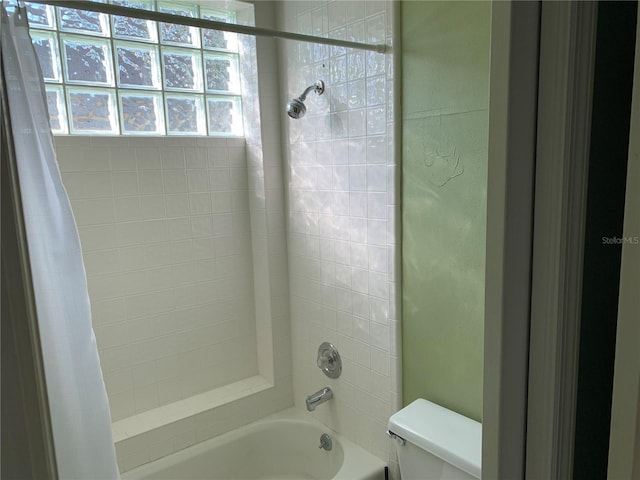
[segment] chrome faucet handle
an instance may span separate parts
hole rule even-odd
[[[320,438],[320,444],[318,448],[321,449],[328,451],[332,450],[332,440],[330,436],[326,433],[323,433]]]
[[[341,375],[342,364],[340,356],[335,346],[328,342],[323,342],[318,349],[317,364],[320,369],[330,378],[337,378]]]

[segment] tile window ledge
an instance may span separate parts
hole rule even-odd
[[[112,431],[114,443],[122,442],[135,437],[141,436],[175,423],[191,419],[195,416],[241,399],[258,393],[273,387],[274,385],[261,376],[257,375],[240,381],[165,405],[122,419],[112,423]]]

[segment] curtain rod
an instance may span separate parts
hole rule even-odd
[[[81,2],[77,0],[30,0],[34,3],[49,5],[95,12],[181,25],[259,36],[272,37],[298,41],[315,43],[385,53],[388,47],[384,44],[369,44],[295,33],[259,27],[249,26],[183,16],[110,4],[105,4],[88,1]]]

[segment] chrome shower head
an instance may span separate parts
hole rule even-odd
[[[306,112],[306,107],[304,103],[298,98],[290,100],[287,104],[287,112],[290,117],[294,119],[298,119],[303,117]]]
[[[286,107],[287,113],[291,118],[296,119],[300,119],[305,115],[306,111],[306,106],[304,105],[304,101],[307,95],[312,89],[316,94],[321,95],[324,91],[324,83],[322,80],[318,80],[312,85],[306,88],[302,94],[297,98],[292,99],[288,102]]]

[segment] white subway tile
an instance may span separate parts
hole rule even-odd
[[[380,135],[378,136],[367,136],[367,151],[366,149],[367,163],[370,164],[387,164],[387,141],[385,136]]]
[[[82,174],[83,178],[83,182],[85,189],[87,198],[109,197],[113,197],[112,174],[109,172],[89,172]]]
[[[115,207],[113,198],[100,198],[98,199],[77,199],[72,205],[74,215],[76,221],[79,226],[93,225],[111,223],[115,221]]]
[[[353,341],[353,347],[354,359],[355,363],[367,368],[371,367],[372,356],[371,349],[369,345],[358,341]]]
[[[353,331],[352,335],[354,340],[357,340],[362,342],[368,344],[370,339],[369,326],[369,320],[365,318],[358,316],[354,316],[352,324],[353,326]]]
[[[127,326],[126,322],[119,322],[96,328],[96,339],[98,344],[98,348],[102,350],[115,347],[121,346],[128,343],[127,336]]]
[[[328,26],[329,30],[333,30],[344,25],[346,18],[346,7],[345,2],[341,1],[334,1],[328,3]]]
[[[173,241],[190,239],[195,232],[195,227],[193,224],[195,217],[191,217],[185,216],[186,217],[170,218],[167,220],[168,238]]]
[[[142,215],[140,203],[140,198],[137,196],[128,196],[126,197],[117,197],[114,199],[116,220],[119,222],[128,222],[142,219]]]
[[[367,131],[367,124],[366,109],[348,110],[348,137],[357,137],[366,135]]]
[[[200,193],[189,193],[190,213],[192,215],[201,215],[211,213],[211,200],[209,192],[204,192]]]
[[[368,275],[369,275],[369,292],[372,296],[387,300],[389,297],[388,279],[386,274],[371,271]]]
[[[163,149],[159,148],[136,148],[135,151],[136,163],[138,171],[147,170],[155,171],[159,171],[161,167],[162,153]]]
[[[166,147],[162,150],[162,154],[161,161],[162,169],[184,169],[186,166],[184,151],[184,149],[180,147]]]
[[[112,249],[114,250],[105,250],[94,252],[85,253],[83,257],[86,269],[92,272],[99,272],[103,274],[110,274],[119,273],[121,269],[120,264],[120,260],[118,250]]]
[[[136,171],[125,171],[119,172],[112,172],[113,195],[137,195],[139,192],[138,179],[138,175]]]
[[[344,2],[346,6],[346,19],[347,23],[351,23],[355,21],[360,20],[365,17],[365,3],[368,3],[364,0],[346,0]]]
[[[116,247],[116,229],[115,224],[111,223],[111,224],[98,225],[79,227],[79,232],[83,250],[83,252],[88,252]]]
[[[166,290],[171,289],[173,284],[171,274],[171,268],[167,266],[157,268],[149,269],[145,270],[146,278],[146,284],[149,291],[153,291]]]
[[[214,168],[209,170],[209,183],[211,187],[211,190],[215,192],[228,191],[232,189],[231,186],[230,173],[228,168]]]
[[[185,164],[188,169],[203,169],[207,168],[208,152],[208,148],[196,147],[184,147]]]
[[[350,239],[355,242],[366,243],[368,242],[367,222],[368,221],[364,218],[355,217],[350,219],[350,228],[347,230],[350,234]]]
[[[156,383],[151,385],[136,387],[134,385],[134,396],[135,406],[136,412],[141,412],[149,410],[158,406],[158,396],[157,387]]]
[[[116,421],[123,418],[131,416],[135,413],[135,403],[131,389],[131,394],[129,391],[125,391],[118,393],[109,393],[109,405],[111,413],[112,421]],[[134,466],[136,466],[146,462],[146,457]],[[119,456],[119,463],[122,464]],[[104,367],[104,361],[103,363],[103,369]]]
[[[352,191],[366,191],[367,187],[367,170],[365,166],[348,166],[349,176],[349,189]]]
[[[390,345],[390,334],[388,325],[383,325],[373,322],[372,322],[370,326],[371,344],[376,347],[384,351],[388,352]]]
[[[121,283],[121,274],[117,273],[118,274],[110,274],[94,275],[88,276],[88,286],[90,299],[93,301],[99,301],[113,299],[122,296],[124,292]]]
[[[187,184],[186,171],[177,169],[175,170],[163,170],[162,174],[164,189],[165,192],[170,194],[173,193],[184,193],[188,191]]]
[[[189,199],[188,194],[169,194],[164,196],[165,200],[166,212],[167,217],[184,217],[189,215]]]
[[[155,244],[153,245],[148,245],[144,247],[147,266],[154,267],[171,264],[170,249],[170,244]],[[173,226],[169,221],[169,227],[172,228]]]
[[[162,195],[146,195],[140,197],[141,217],[146,220],[155,219],[161,219],[166,217],[167,215],[165,203],[165,197]]]
[[[350,255],[350,263],[353,267],[357,267],[360,269],[366,269],[368,266],[368,252],[367,245],[363,243],[353,243],[353,241],[350,245],[351,250]],[[352,282],[355,283],[356,277],[355,273],[354,273]],[[355,290],[355,284],[354,287]]]
[[[132,391],[133,389],[132,377],[129,368],[124,368],[121,370],[117,370],[108,372],[104,372],[104,378],[108,391],[109,396],[120,393]]]
[[[162,175],[161,171],[158,169],[156,170],[142,170],[138,172],[138,178],[140,193],[143,194],[158,194],[163,193],[164,189]]]
[[[192,238],[209,237],[213,236],[213,220],[211,215],[201,215],[199,216],[193,216],[189,218],[191,227],[191,232],[186,231],[187,224],[184,225],[184,236],[180,235],[176,236],[175,239],[184,238],[188,235],[192,235]],[[178,234],[179,232],[174,230],[174,233]]]
[[[135,150],[128,146],[113,146],[109,148],[109,160],[111,164],[111,172],[123,171],[136,172],[136,163]]]
[[[354,77],[359,79],[348,82],[348,100],[347,104],[349,109],[357,109],[362,108],[366,106],[366,97],[365,93],[366,91],[365,82],[364,78],[358,77]],[[364,75],[364,72],[361,73]]]
[[[382,324],[389,324],[389,306],[390,300],[379,298],[372,297],[370,300],[371,316],[371,320],[377,323]],[[390,301],[394,302],[395,300]]]
[[[108,300],[98,301],[92,298],[92,320],[94,326],[107,324],[127,319],[124,306],[119,300]]]
[[[131,361],[131,352],[128,345],[100,350],[99,353],[102,369],[104,372],[117,371],[121,371],[124,367],[129,368]],[[130,406],[132,411],[134,410],[134,403],[129,404],[127,401],[127,410]],[[120,400],[125,400],[121,398]]]
[[[387,219],[387,196],[386,192],[375,193],[371,192],[367,196],[368,201],[367,203],[368,207],[367,214],[368,218],[373,219]],[[372,178],[371,182],[368,181],[367,186],[371,189],[379,188],[379,184],[383,181],[375,176],[384,175],[384,171],[370,171],[371,166],[367,166],[367,172],[368,178]]]
[[[142,222],[143,236],[145,243],[161,243],[169,240],[168,224],[166,219],[157,219],[155,220],[147,220]]]
[[[189,192],[209,192],[209,181],[208,174],[206,170],[190,169],[187,172],[187,186]]]

